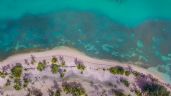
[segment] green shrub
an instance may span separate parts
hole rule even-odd
[[[46,67],[46,64],[41,62],[39,62],[37,66],[37,68],[39,71],[43,71]]]
[[[14,87],[15,90],[21,90],[21,85],[17,84],[15,84]]]
[[[86,95],[85,91],[79,83],[74,82],[68,83],[66,82],[62,84],[63,89],[66,94],[72,94],[74,96],[86,96]]]
[[[135,90],[135,92],[136,96],[142,96],[142,94],[139,90]]]
[[[57,59],[56,57],[52,57],[52,61],[51,59],[52,64],[56,64],[58,60]]]
[[[140,72],[134,71],[133,74],[135,77],[138,77],[142,74]]]
[[[60,75],[61,78],[63,78],[65,74],[63,71]]]
[[[68,70],[64,69],[64,73],[65,72]]]
[[[115,67],[113,67],[109,68],[109,70],[112,74],[116,75],[114,74],[117,74],[123,75],[124,74],[124,70],[123,67],[117,66]]]
[[[86,68],[84,64],[77,64],[77,70],[78,68],[81,72],[82,74],[85,69]]]
[[[21,65],[18,65],[14,66],[11,70],[12,76],[14,76],[16,78],[20,78],[22,74],[23,68]]]
[[[132,73],[129,71],[125,71],[125,75],[128,76]]]
[[[63,68],[65,65],[65,61],[61,61],[63,62],[61,64]]]
[[[56,90],[56,93],[55,91],[54,96],[61,96],[60,90]]]
[[[54,74],[58,72],[59,68],[60,67],[56,64],[52,64],[51,69],[52,73],[54,73]]]
[[[0,76],[1,78],[5,78],[6,76],[6,74],[5,73],[0,71]]]
[[[14,82],[14,87],[13,85],[14,89],[19,90],[21,90],[22,86],[20,79],[15,79]]]
[[[27,87],[29,83],[29,80],[28,79],[24,79],[24,82],[23,87]]]
[[[130,84],[128,80],[124,79],[121,79],[121,82],[127,87],[129,87]]]

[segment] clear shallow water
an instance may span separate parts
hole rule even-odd
[[[25,51],[44,49],[48,49],[53,48],[59,46],[68,46],[76,48],[82,51],[91,56],[95,56],[99,58],[113,59],[126,62],[131,61],[135,63],[138,62],[144,62],[140,66],[147,67],[153,67],[151,66],[159,67],[159,70],[166,74],[171,75],[171,31],[171,11],[168,9],[171,9],[171,0],[140,0],[142,1],[134,0],[67,0],[1,0],[0,3],[0,53],[1,60],[12,54]]]

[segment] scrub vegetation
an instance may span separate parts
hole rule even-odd
[[[46,68],[46,63],[39,62],[37,66],[37,70],[42,71]]]
[[[51,70],[53,74],[56,74],[59,70],[59,65],[56,64],[52,64],[51,66]]]
[[[87,96],[85,91],[83,87],[82,87],[80,83],[74,82],[63,82],[62,85],[63,89],[66,94],[72,94],[72,96]]]
[[[117,75],[115,74],[122,75],[124,74],[124,68],[119,66],[115,66],[117,67],[113,67],[109,68],[109,70],[112,74]]]
[[[11,70],[12,76],[16,78],[20,78],[22,74],[23,70],[23,69],[22,65],[18,65],[14,66]]]
[[[57,58],[53,56],[51,62],[52,64],[56,64],[58,61],[58,59]]]

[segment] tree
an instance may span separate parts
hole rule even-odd
[[[123,75],[124,73],[124,68],[120,66],[115,66],[117,67],[110,67],[109,70],[112,74],[118,74]]]
[[[14,66],[11,70],[12,76],[14,76],[16,78],[20,78],[22,74],[23,69],[22,65],[18,65]]]
[[[62,61],[61,64],[63,68],[65,65],[65,61]]]
[[[51,62],[53,63],[51,64],[56,64],[58,60],[57,59],[57,58],[53,56]]]
[[[125,71],[125,75],[128,76],[132,73],[129,71]]]
[[[52,74],[53,72],[54,74],[58,72],[59,70],[59,66],[56,64],[52,64],[51,67]]]
[[[66,66],[65,65],[65,62],[63,56],[60,56],[59,59],[61,63],[62,67]]]
[[[42,71],[46,68],[46,64],[41,62],[39,62],[37,68],[39,71]]]
[[[86,96],[86,94],[85,90],[81,85],[80,83],[74,82],[68,82],[70,83],[66,82],[63,82],[62,85],[63,89],[66,94],[72,94],[74,96]]]
[[[22,88],[22,84],[20,79],[15,79],[14,82],[14,87],[13,85],[14,89],[19,90]]]
[[[136,96],[142,96],[142,93],[138,90],[136,88],[135,92]]]
[[[23,78],[24,83],[23,86],[23,87],[27,87],[30,81],[31,81],[29,77],[29,74],[25,74]]]
[[[7,74],[3,73],[5,72],[0,71],[0,76],[1,78],[5,78]]]
[[[85,69],[85,65],[83,64],[78,64],[77,66],[77,70],[78,69],[82,71]]]
[[[129,87],[130,84],[129,81],[124,78],[120,78],[120,81],[127,87]]]
[[[74,60],[74,61],[77,67],[77,69],[81,70],[81,72],[82,74],[85,69],[86,68],[84,64],[83,65],[83,61],[77,59],[77,58],[75,59]]]

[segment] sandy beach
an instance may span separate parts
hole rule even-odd
[[[117,85],[117,80],[110,78],[113,76],[108,72],[100,69],[107,69],[114,66],[119,66],[126,67],[124,68],[130,67],[134,70],[138,72],[142,73],[146,75],[150,75],[149,74],[153,77],[157,79],[165,86],[165,80],[161,75],[157,73],[153,73],[150,71],[146,69],[130,64],[117,62],[118,61],[106,60],[94,58],[87,56],[83,53],[80,52],[75,49],[66,47],[61,47],[50,50],[41,52],[34,52],[19,54],[17,54],[13,56],[11,56],[5,60],[1,62],[0,63],[0,67],[8,65],[13,66],[17,63],[23,64],[22,65],[23,67],[29,69],[35,69],[33,70],[28,70],[27,73],[32,73],[37,79],[37,77],[40,78],[57,78],[60,76],[55,77],[51,72],[49,67],[45,71],[41,72],[41,73],[36,70],[35,71],[38,62],[41,61],[46,60],[48,64],[47,66],[50,66],[50,64],[52,57],[58,57],[62,56],[65,60],[66,64],[66,66],[70,66],[64,69],[67,69],[67,71],[66,75],[65,80],[76,81],[78,81],[83,82],[84,85],[84,86],[89,93],[93,94],[90,89],[92,89],[86,84],[88,84],[87,82],[89,82],[93,81],[106,82],[110,80],[113,80]],[[76,59],[81,60],[84,64],[86,67],[84,74],[80,74],[80,71],[79,71],[75,68],[70,67],[73,66],[75,66],[74,60]],[[52,81],[50,80],[44,80],[44,79],[41,81],[45,83],[42,83],[38,82],[36,86],[39,86],[41,89],[41,86],[45,86],[47,87],[42,87],[43,92],[46,92],[51,85],[52,87]],[[36,62],[35,64],[31,64],[29,65],[25,63],[25,59],[26,60],[30,62],[33,56]],[[0,81],[1,82],[0,86],[4,86],[2,85],[5,84],[5,82],[2,78]],[[129,79],[130,82],[136,82],[132,79]],[[7,92],[13,94],[13,92],[8,90]],[[14,96],[20,95],[23,91],[19,94],[18,94],[14,92],[16,95]],[[47,94],[43,96],[45,96],[48,94],[46,93],[43,94]],[[88,81],[84,82],[82,81]],[[171,89],[167,88],[170,90],[171,90]],[[129,93],[129,92],[130,91],[126,92]],[[91,95],[89,96],[94,96],[92,95]],[[124,86],[123,89],[125,88]]]
[[[109,66],[114,66],[118,65],[123,66],[129,66],[133,67],[134,70],[139,71],[146,74],[150,74],[156,78],[163,82],[165,82],[165,80],[160,74],[160,72],[156,72],[150,71],[144,68],[142,68],[138,66],[128,63],[122,63],[117,61],[104,59],[100,59],[92,57],[86,56],[87,55],[83,53],[78,51],[77,50],[73,48],[65,47],[61,46],[63,47],[60,47],[50,50],[42,52],[34,52],[19,54],[14,55],[9,57],[5,60],[1,62],[0,61],[1,65],[1,66],[7,64],[8,64],[12,63],[17,62],[15,63],[23,61],[25,59],[30,58],[31,55],[35,56],[38,59],[40,59],[48,57],[57,56],[61,56],[73,58],[77,58],[83,60],[85,62],[90,63],[95,65],[99,65],[100,63],[100,65]]]

